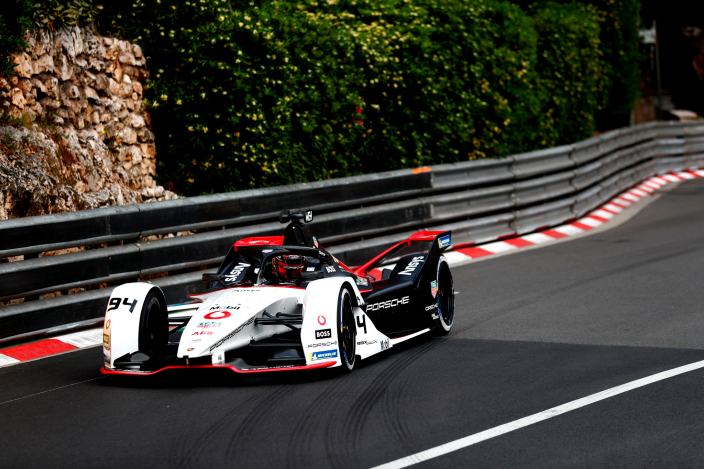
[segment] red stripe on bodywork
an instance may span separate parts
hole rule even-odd
[[[511,239],[507,239],[503,241],[506,242],[506,243],[519,248],[525,247],[532,246],[535,244],[523,238],[513,238]]]
[[[541,233],[556,239],[560,239],[566,237],[567,235],[563,233],[559,232],[555,230],[546,230]]]
[[[66,343],[56,339],[45,339],[32,343],[19,345],[1,350],[0,353],[21,361],[26,361],[78,349],[77,347]]]
[[[463,248],[458,250],[459,252],[472,258],[478,258],[494,254],[487,250],[483,249],[479,247],[471,247],[469,248]]]

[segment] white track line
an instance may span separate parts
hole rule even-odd
[[[514,421],[437,446],[372,468],[373,469],[399,469],[423,462],[479,443],[569,412],[659,381],[674,377],[689,372],[704,368],[704,360],[702,360],[629,382],[531,415]]]
[[[612,203],[607,203],[609,204],[604,205],[604,208],[612,211],[618,213],[622,212],[624,209],[621,207]]]
[[[0,367],[13,364],[20,363],[20,360],[10,357],[6,355],[0,354]]]
[[[695,176],[687,172],[683,172],[685,171],[681,172],[677,172],[679,173],[675,174],[681,178],[689,180],[691,179],[695,179]]]
[[[480,245],[481,248],[496,254],[513,250],[518,248],[515,246],[510,244],[503,241],[496,241],[491,243]]]
[[[599,226],[604,223],[588,216],[578,220],[578,222],[588,226],[595,227]]]
[[[600,209],[593,211],[592,214],[607,219],[607,220],[613,218],[614,214],[602,209]]]
[[[101,344],[102,340],[102,328],[96,328],[77,332],[56,337],[54,338],[56,339],[79,348],[85,348]]]
[[[533,234],[524,235],[522,238],[534,244],[538,244],[555,241],[555,238],[549,236],[542,233],[531,233]]]
[[[584,230],[572,225],[563,225],[553,229],[553,230],[566,235],[571,236],[582,233]]]

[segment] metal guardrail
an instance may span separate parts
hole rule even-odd
[[[331,251],[348,263],[356,264],[415,229],[440,227],[452,229],[455,243],[479,243],[559,224],[579,217],[643,179],[662,172],[704,166],[704,122],[682,123],[660,122],[620,129],[574,144],[495,159],[473,161],[279,187],[195,197],[162,202],[11,220],[0,222],[0,300],[10,304],[0,307],[0,343],[61,328],[74,327],[100,322],[111,285],[146,278],[163,287],[170,301],[178,301],[200,287],[200,274],[218,264],[233,241],[244,236],[279,233],[278,212],[293,205],[313,208],[317,213],[312,228]]]

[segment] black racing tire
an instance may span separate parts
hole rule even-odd
[[[139,334],[138,341],[139,351],[149,356],[150,360],[158,360],[162,358],[167,346],[168,338],[168,319],[166,303],[163,294],[159,289],[155,287],[150,290],[143,303],[140,318]]]
[[[337,315],[338,348],[341,365],[340,369],[344,372],[351,372],[354,368],[357,360],[356,353],[356,326],[353,309],[353,303],[352,294],[349,288],[343,287],[340,291],[338,300]]]
[[[435,324],[434,332],[438,335],[445,335],[450,332],[454,321],[454,291],[452,274],[448,264],[442,257],[438,263],[437,276],[438,290],[435,299],[438,306],[436,310],[437,318]]]

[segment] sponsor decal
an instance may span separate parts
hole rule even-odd
[[[199,323],[198,322],[197,328],[215,328],[219,327],[223,324],[222,323],[214,321],[203,321]]]
[[[251,265],[246,263],[240,262],[226,275],[225,280],[227,282],[234,282],[238,280],[238,279]]]
[[[338,350],[336,349],[332,349],[330,350],[326,350],[313,352],[311,356],[311,360],[319,360],[326,359],[337,358],[338,354]]]
[[[218,305],[216,305],[209,308],[210,311],[221,310],[239,310],[241,306],[239,305],[233,305],[235,306],[228,305],[224,306]]]
[[[224,310],[220,310],[222,311],[213,311],[209,313],[204,316],[204,319],[213,320],[218,320],[227,318],[231,316],[231,312]]]
[[[107,330],[109,330],[111,326],[111,319],[107,319],[107,320],[104,325],[104,329]]]
[[[425,311],[430,311],[435,310],[439,307],[438,306],[437,304],[433,304],[425,307]]]
[[[104,350],[110,351],[111,347],[110,338],[110,334],[106,333],[104,333],[103,336],[103,346]]]
[[[255,318],[254,316],[239,326],[237,328],[210,347],[211,352],[233,337],[240,332],[246,327],[254,323]]]
[[[213,331],[207,331],[203,330],[205,331],[194,331],[192,334],[192,336],[198,336],[209,335],[213,335]]]
[[[336,268],[333,266],[325,266],[325,269],[327,273],[334,273],[336,272]]]
[[[304,219],[306,223],[309,223],[313,221],[313,211],[311,210],[309,210],[305,212],[305,219]]]
[[[377,342],[376,338],[375,340],[362,340],[357,342],[357,345],[372,345],[377,343]]]
[[[326,320],[325,316],[321,315],[320,314],[317,318],[317,321],[319,325],[323,326],[326,324]]]
[[[416,269],[424,260],[426,256],[414,256],[410,263],[397,275],[404,275],[409,276],[413,274]]]
[[[437,280],[433,280],[430,284],[431,290],[431,294],[434,299],[437,295],[438,291],[438,284]]]
[[[387,309],[396,307],[400,305],[404,305],[409,303],[409,296],[405,296],[401,298],[397,298],[377,303],[374,303],[367,305],[365,311],[367,312],[372,311],[376,311],[382,309]]]
[[[316,330],[315,333],[315,338],[318,339],[331,338],[332,334],[331,333],[331,329],[322,329],[320,330]]]
[[[362,329],[364,334],[367,334],[366,320],[366,316],[363,314],[359,316],[356,319],[357,332],[361,331]]]
[[[135,299],[113,297],[109,301],[108,306],[106,311],[109,311],[117,309],[121,306],[125,306],[129,307],[129,312],[133,313],[138,301],[139,300]]]
[[[329,342],[314,343],[307,345],[307,348],[311,348],[330,347],[335,346],[337,345],[337,341],[327,341]]]
[[[447,247],[451,245],[451,234],[449,233],[444,235],[443,235],[438,238],[438,244],[439,248],[443,248]]]
[[[433,313],[431,316],[431,318],[435,320],[439,319],[439,315],[437,313]]]
[[[390,343],[389,339],[383,339],[381,341],[380,339],[380,344],[381,352],[390,348]]]

